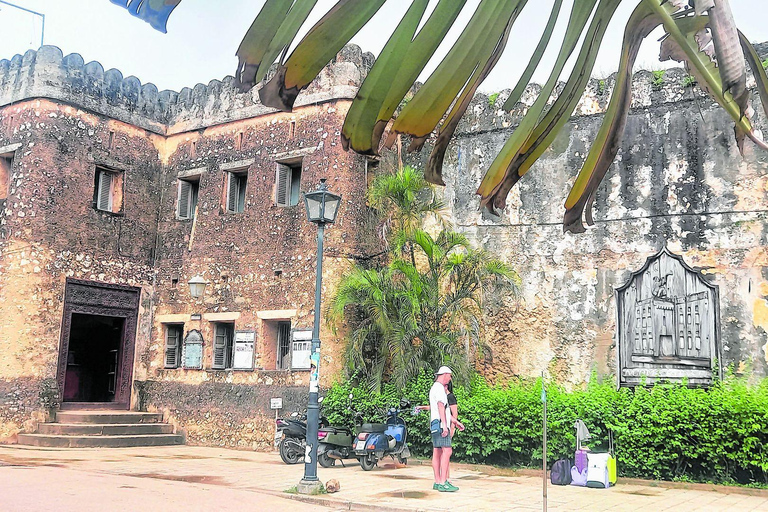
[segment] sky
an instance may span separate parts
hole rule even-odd
[[[152,82],[159,88],[177,90],[233,74],[237,64],[235,53],[243,36],[265,0],[184,0],[171,16],[167,35],[157,31],[108,0],[8,0],[16,5],[45,14],[44,43],[60,47],[64,53],[79,53],[86,62],[97,60],[106,68],[117,68],[126,76],[135,75],[143,83]],[[488,93],[514,87],[541,35],[554,0],[530,0],[513,29],[505,54],[480,90]],[[40,17],[0,3],[0,22],[3,36],[0,40],[0,58],[8,58],[40,45],[42,24]],[[410,0],[389,0],[374,18],[352,41],[377,55],[409,5]],[[624,24],[639,0],[625,0],[610,24],[593,73],[594,77],[603,78],[615,71],[619,60]],[[768,10],[765,0],[730,0],[737,25],[754,42],[768,41],[768,25],[765,21]],[[643,44],[636,68],[661,69],[671,65],[658,62],[658,39],[663,33],[658,29]],[[480,0],[468,0],[459,20],[428,69],[433,69],[438,57],[446,53]],[[558,44],[552,44],[533,80],[537,82],[545,81],[555,60]],[[561,40],[572,0],[565,0],[553,43]],[[316,21],[336,0],[320,0],[311,17]],[[432,0],[430,10],[437,0]]]

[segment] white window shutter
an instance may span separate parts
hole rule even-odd
[[[290,167],[286,165],[278,164],[278,168],[276,178],[276,202],[278,206],[290,206],[291,178],[292,171]]]
[[[223,326],[217,325],[215,331],[213,353],[213,369],[225,369],[226,363],[226,347],[227,343],[226,334],[226,330]]]
[[[178,219],[188,219],[192,217],[190,210],[191,206],[191,198],[192,186],[189,182],[182,180],[179,181],[178,196]]]
[[[105,171],[99,171],[99,180],[97,198],[97,209],[112,212],[112,174]]]
[[[232,212],[237,212],[237,207],[239,192],[239,179],[237,175],[231,172],[227,174],[228,176],[227,211]]]

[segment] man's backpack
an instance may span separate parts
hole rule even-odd
[[[555,462],[552,467],[550,473],[550,477],[552,485],[567,485],[571,483],[571,465],[570,460],[562,459]]]

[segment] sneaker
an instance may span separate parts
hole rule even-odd
[[[458,488],[447,483],[445,484],[437,484],[438,488],[436,489],[441,492],[454,492],[458,490]]]
[[[452,493],[459,490],[459,488],[448,481],[446,481],[444,485],[445,488],[450,488]]]
[[[440,484],[436,483],[434,483],[433,486],[433,490],[439,490],[440,486]]]

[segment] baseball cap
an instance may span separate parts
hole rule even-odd
[[[437,377],[437,375],[446,374],[451,374],[452,376],[452,372],[451,369],[447,366],[441,366],[437,371],[435,374]]]

